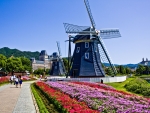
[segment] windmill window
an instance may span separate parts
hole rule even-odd
[[[85,48],[89,48],[89,42],[85,42]]]
[[[85,59],[89,59],[89,53],[85,53]]]
[[[76,53],[79,53],[80,51],[80,47],[77,47]]]

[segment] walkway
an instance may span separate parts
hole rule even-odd
[[[16,88],[15,85],[10,85],[12,84],[5,85],[0,87],[0,113],[36,113],[36,112],[33,102],[30,89],[30,84],[33,82],[23,82],[23,84],[21,88]]]

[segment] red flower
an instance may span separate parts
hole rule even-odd
[[[70,96],[65,94],[64,93],[57,90],[53,88],[52,88],[43,82],[37,82],[36,85],[38,86],[51,97],[56,99],[65,109],[71,113],[100,113],[96,110],[93,110],[89,108],[86,104],[87,103],[81,102],[79,102],[75,99],[70,98]]]

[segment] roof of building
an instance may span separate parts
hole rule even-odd
[[[150,66],[150,60],[147,59],[147,57],[145,61],[143,57],[142,63],[141,61],[139,64],[146,66]]]
[[[44,61],[36,60],[35,63],[38,64],[44,64],[45,62]]]
[[[42,50],[40,54],[40,56],[47,55],[47,54],[46,50]]]

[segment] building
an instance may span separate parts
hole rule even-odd
[[[46,69],[50,69],[52,64],[51,57],[51,56],[47,54],[46,50],[42,50],[39,56],[39,60],[35,60],[35,58],[31,58],[30,61],[31,59],[31,63],[33,71],[38,69],[39,68]]]
[[[149,61],[147,57],[145,61],[143,57],[142,62],[138,63],[144,66],[150,66],[150,59]]]

